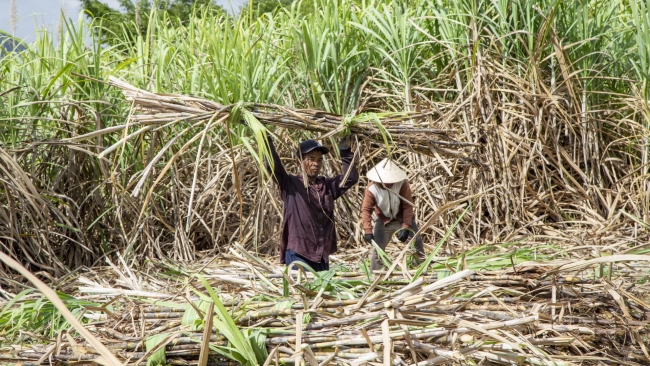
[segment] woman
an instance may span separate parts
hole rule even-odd
[[[413,212],[412,193],[408,182],[406,173],[393,162],[388,159],[384,159],[366,174],[370,182],[365,191],[362,209],[362,221],[364,232],[364,238],[368,243],[375,242],[380,249],[385,249],[393,234],[397,233],[397,238],[404,243],[418,231]],[[373,250],[371,261],[371,271],[382,269],[383,264],[375,250]],[[421,238],[418,234],[415,241],[415,248],[416,256],[420,258],[424,257],[423,243]]]

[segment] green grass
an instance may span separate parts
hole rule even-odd
[[[15,296],[12,300],[5,304],[3,308],[0,312],[0,328],[2,331],[2,337],[14,344],[19,344],[30,340],[31,336],[23,332],[26,330],[50,338],[56,338],[62,331],[70,329],[70,325],[61,315],[55,307],[47,298],[38,296],[36,289],[26,289]],[[66,306],[75,317],[83,323],[87,323],[86,319],[82,318],[85,312],[85,308],[90,306],[99,307],[97,304],[89,301],[77,299],[70,295],[64,293],[58,292],[59,296]],[[113,310],[109,305],[108,310]]]

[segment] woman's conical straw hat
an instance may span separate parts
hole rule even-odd
[[[406,173],[392,161],[388,159],[384,159],[378,164],[374,167],[369,170],[367,174],[367,178],[372,181],[379,183],[384,183],[388,184],[397,183],[407,179]]]

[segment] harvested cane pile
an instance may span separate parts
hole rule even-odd
[[[155,277],[113,265],[97,272],[86,273],[64,287],[95,306],[86,305],[81,317],[88,320],[87,328],[126,365],[163,362],[170,365],[303,364],[314,366],[331,364],[344,365],[380,364],[389,365],[491,364],[510,365],[647,364],[650,360],[647,348],[650,314],[648,286],[639,282],[650,269],[648,256],[619,255],[583,261],[528,262],[498,271],[459,270],[455,272],[435,270],[421,273],[405,270],[395,271],[396,265],[373,276],[339,267],[316,275],[301,271],[287,272],[269,265],[238,247],[228,254],[200,263],[192,269],[169,265]],[[71,332],[62,332],[43,343],[14,347],[1,355],[2,362],[18,362],[22,365],[69,364],[79,361],[90,362],[99,356],[84,339],[74,338]],[[174,286],[163,282],[163,273],[181,273]],[[431,257],[427,261],[446,263],[448,259]]]
[[[438,153],[478,165],[482,164],[467,148],[481,146],[474,143],[453,140],[454,130],[430,128],[435,112],[392,113],[388,117],[379,119],[376,114],[365,115],[352,123],[354,119],[316,110],[301,110],[275,105],[252,103],[250,107],[251,114],[261,123],[294,130],[302,130],[321,133],[321,139],[334,135],[348,129],[354,134],[383,144],[387,136],[391,136],[395,145],[425,155],[434,156]],[[114,77],[109,77],[109,84],[122,90],[127,100],[133,104],[133,113],[130,117],[130,122],[144,127],[142,132],[170,123],[183,122],[206,123],[210,126],[216,121],[223,121],[229,118],[234,105],[226,106],[209,100],[174,94],[156,94],[143,90]]]

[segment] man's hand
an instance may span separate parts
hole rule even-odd
[[[340,150],[341,149],[350,149],[351,145],[352,135],[348,135],[339,140],[338,145]]]
[[[373,239],[374,239],[374,238],[373,234],[366,234],[364,235],[364,239],[367,243],[371,244]]]
[[[409,236],[409,231],[406,229],[400,229],[402,230],[398,231],[397,236],[398,240],[403,243],[407,241]]]

